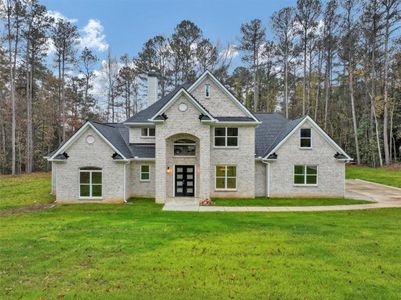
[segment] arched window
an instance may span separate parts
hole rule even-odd
[[[95,167],[82,167],[80,169],[79,184],[80,198],[85,199],[98,199],[102,198],[102,169]]]
[[[188,139],[180,139],[174,142],[174,156],[179,156],[194,157],[196,154],[196,142],[192,140]]]

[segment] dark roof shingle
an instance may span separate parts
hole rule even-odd
[[[256,129],[255,138],[255,153],[256,157],[264,157],[280,143],[304,118],[300,118],[293,120],[289,120],[285,118],[281,115],[277,113],[256,113],[255,115],[261,123]]]

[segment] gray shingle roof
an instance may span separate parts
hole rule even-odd
[[[218,121],[225,122],[254,122],[256,121],[252,118],[248,117],[242,117],[238,116],[240,117],[215,117]]]
[[[129,146],[133,155],[133,157],[144,158],[155,158],[155,144],[136,143],[134,144],[130,144]]]
[[[256,157],[264,157],[282,141],[304,118],[300,118],[293,120],[288,120],[281,115],[276,113],[256,113],[255,116],[261,123],[256,129],[255,134],[255,153]],[[103,123],[92,121],[90,121],[93,126],[120,152],[128,159],[133,158],[155,158],[155,144],[143,143],[129,143],[129,128],[123,123]],[[245,121],[245,117],[220,117],[219,120],[232,121]],[[254,121],[250,118],[246,118],[246,121]],[[50,157],[56,150],[49,154]]]
[[[256,113],[255,115],[262,123],[256,128],[255,139],[255,151],[256,157],[263,157],[266,155],[278,145],[304,118],[300,118],[293,120],[289,120],[285,118],[281,115],[276,113]]]
[[[122,124],[114,123],[101,123],[93,121],[90,121],[93,126],[118,150],[125,158],[131,158],[132,154],[128,146],[127,140],[128,142],[129,129]]]

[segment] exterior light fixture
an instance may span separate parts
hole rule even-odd
[[[167,174],[171,174],[171,168],[169,167],[167,167],[167,171],[166,169]]]

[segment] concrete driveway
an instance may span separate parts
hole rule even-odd
[[[174,203],[168,203],[164,205],[163,210],[170,211],[186,211],[209,212],[295,212],[318,211],[336,211],[357,210],[361,210],[383,208],[390,208],[401,207],[401,189],[357,179],[353,180],[346,180],[346,190],[345,197],[353,199],[370,200],[371,204],[340,205],[324,206],[313,206],[291,207],[240,207],[218,206],[199,206],[192,203],[189,205]]]
[[[375,201],[379,204],[386,205],[393,205],[397,207],[401,206],[401,188],[398,188],[380,184],[357,179],[352,180],[346,180],[346,198],[363,199]]]

